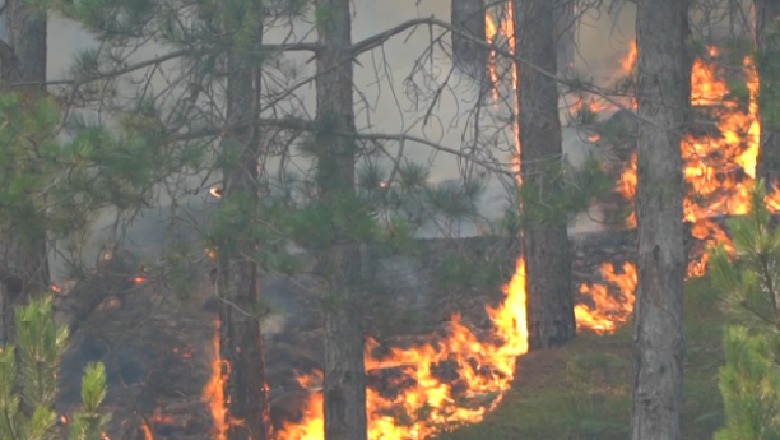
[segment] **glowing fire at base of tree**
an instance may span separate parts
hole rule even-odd
[[[503,290],[506,296],[503,303],[497,308],[488,307],[487,312],[494,324],[488,341],[480,341],[474,332],[461,323],[458,314],[452,317],[446,339],[415,347],[391,349],[389,355],[378,358],[371,355],[374,342],[367,347],[366,368],[370,371],[385,368],[400,368],[415,385],[400,388],[392,399],[373,389],[367,389],[369,439],[397,440],[422,438],[462,424],[480,422],[486,413],[497,406],[514,379],[516,359],[519,355],[526,353],[528,349],[525,308],[525,275],[524,260],[518,259],[515,275]],[[303,421],[287,423],[278,435],[279,440],[312,440],[324,438],[323,401],[321,392],[312,392],[303,411]],[[444,380],[435,375],[436,366],[446,362],[456,369],[455,379]],[[297,379],[304,388],[309,388],[318,377],[302,376]]]
[[[226,400],[224,394],[224,379],[223,363],[220,357],[220,324],[219,320],[215,320],[213,325],[214,327],[214,334],[212,346],[212,370],[209,382],[205,385],[202,395],[205,401],[209,403],[212,415],[214,426],[212,432],[212,438],[215,440],[227,440],[227,428],[226,419],[227,413]]]

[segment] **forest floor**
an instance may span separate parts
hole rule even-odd
[[[520,439],[527,440],[623,440],[628,438],[631,412],[632,327],[631,322],[612,335],[581,335],[565,347],[531,353],[519,359],[515,384],[495,411],[487,415],[483,422],[440,435],[440,440]],[[724,363],[722,344],[723,315],[720,310],[717,292],[706,278],[687,282],[684,301],[687,352],[684,372],[685,404],[683,419],[685,439],[695,440],[711,439],[714,432],[723,426],[723,405],[718,386],[719,367]]]

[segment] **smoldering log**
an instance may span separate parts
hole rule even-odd
[[[453,62],[457,68],[478,81],[483,81],[486,77],[488,54],[487,49],[473,40],[486,41],[485,14],[485,5],[483,0],[451,0],[451,21],[452,25],[470,36],[461,35],[453,33],[451,38]]]

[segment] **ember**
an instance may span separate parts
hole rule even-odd
[[[216,198],[222,198],[223,195],[222,190],[219,186],[215,185],[210,187],[209,192],[210,195]]]

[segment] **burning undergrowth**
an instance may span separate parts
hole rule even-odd
[[[503,238],[424,242],[423,262],[392,265],[406,278],[403,289],[426,285],[430,288],[424,300],[429,312],[424,324],[412,331],[404,321],[371,329],[376,338],[368,341],[367,355],[369,412],[372,438],[416,438],[478,420],[499,403],[514,378],[516,357],[525,351],[522,296],[510,294],[510,287],[517,289],[523,276],[518,273],[502,293],[498,279],[494,290],[470,284],[454,290],[442,286],[435,275],[452,255],[485,259],[486,251],[496,252],[493,257],[508,269],[517,256],[517,246],[500,246],[514,241]],[[79,326],[62,366],[63,385],[59,405],[65,415],[78,400],[79,377],[86,362],[100,360],[107,364],[110,390],[105,406],[114,416],[109,434],[112,439],[219,439],[212,422],[224,406],[212,390],[225,368],[215,356],[215,302],[207,268],[201,268],[202,289],[184,303],[171,295],[168,288],[151,274],[140,285],[115,276],[116,287]],[[280,439],[322,438],[321,383],[323,332],[317,297],[311,293],[310,280],[268,275],[261,283],[272,312],[264,327],[272,419]],[[583,248],[574,248],[584,272],[600,263],[602,243],[595,241]],[[420,297],[399,297],[395,303],[401,309],[419,307]],[[393,295],[399,292],[380,288],[378,295]],[[613,257],[627,259],[620,249]],[[618,243],[607,244],[606,248],[619,248]]]

